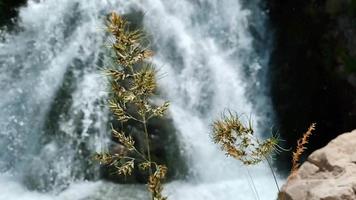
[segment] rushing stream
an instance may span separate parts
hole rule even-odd
[[[210,123],[227,108],[252,116],[255,125],[259,134],[267,129],[273,119],[266,89],[266,77],[270,40],[266,30],[266,17],[257,0],[248,1],[238,0],[29,0],[27,6],[20,9],[18,27],[14,33],[2,33],[0,43],[0,200],[42,200],[53,199],[83,200],[146,199],[145,185],[114,184],[100,179],[97,164],[91,161],[90,157],[94,152],[104,150],[109,141],[108,122],[108,110],[103,103],[107,94],[105,81],[99,69],[103,64],[106,39],[104,29],[105,15],[112,11],[116,11],[122,14],[143,13],[143,28],[152,36],[152,45],[156,52],[153,61],[163,75],[159,82],[163,97],[171,102],[169,114],[173,120],[181,148],[189,168],[188,177],[184,180],[176,180],[167,184],[165,191],[169,199],[186,200],[203,200],[257,199],[257,195],[252,190],[250,173],[258,191],[259,198],[269,200],[275,197],[277,192],[269,168],[263,165],[257,168],[249,169],[240,165],[237,161],[227,158],[210,139]]]

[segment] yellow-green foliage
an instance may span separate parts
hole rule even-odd
[[[108,22],[107,27],[108,32],[112,34],[114,41],[111,47],[115,53],[115,68],[105,69],[105,74],[109,77],[111,86],[111,96],[108,102],[109,107],[119,122],[125,125],[130,119],[142,124],[143,128],[142,138],[144,139],[146,148],[143,153],[135,147],[135,142],[130,133],[125,133],[112,128],[112,136],[121,143],[125,150],[122,152],[114,154],[106,153],[99,153],[94,157],[103,164],[114,166],[117,170],[117,173],[121,175],[131,175],[136,164],[140,170],[148,171],[149,175],[148,182],[148,189],[151,194],[152,200],[163,200],[168,199],[162,195],[162,182],[165,178],[168,169],[163,165],[159,165],[151,160],[149,135],[147,129],[147,121],[153,117],[162,117],[170,104],[167,102],[160,106],[153,105],[149,100],[154,94],[157,86],[156,79],[156,72],[153,65],[146,60],[154,54],[142,44],[144,35],[141,30],[130,30],[126,21],[120,16],[115,13],[112,13]],[[135,158],[127,155],[133,155],[137,156]]]

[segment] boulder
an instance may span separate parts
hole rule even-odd
[[[307,161],[303,163],[297,172],[289,177],[286,183],[282,188],[278,198],[281,200],[356,200],[356,129],[354,131],[340,135],[326,146],[314,152],[308,157]]]

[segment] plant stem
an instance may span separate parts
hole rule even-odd
[[[152,173],[152,168],[151,163],[152,165],[151,158],[151,154],[150,150],[149,137],[147,129],[147,123],[145,115],[141,118],[143,118],[143,123],[145,135],[146,146],[147,152],[147,157],[150,164],[149,167],[149,174],[151,177]],[[154,193],[152,193],[152,195],[151,199],[154,200]]]
[[[145,117],[143,117],[143,123],[145,135],[146,146],[147,152],[147,157],[149,162],[151,163],[151,155],[150,150],[149,137],[147,129],[147,123]],[[152,172],[152,168],[150,164],[150,169],[149,171],[151,176]]]
[[[268,157],[265,156],[265,158],[268,164],[273,176],[274,180],[275,183],[278,190],[278,193],[280,193],[280,190],[277,180],[275,173],[272,167],[272,165],[269,160]]]
[[[259,200],[260,200],[260,198],[254,182],[250,172],[249,171],[248,167],[244,165],[246,169],[248,176],[249,180],[248,181],[250,185],[251,188],[252,186],[252,190],[255,195],[255,198]]]

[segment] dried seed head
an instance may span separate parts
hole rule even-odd
[[[117,169],[117,173],[120,175],[125,175],[123,176],[131,175],[134,168],[134,160],[130,160],[125,163],[121,165],[116,163],[120,163],[118,162],[114,162],[113,164]]]
[[[233,157],[241,162],[246,165],[253,165],[259,163],[269,155],[277,148],[278,142],[276,138],[272,137],[262,142],[257,139],[254,135],[254,130],[250,121],[247,126],[242,123],[237,115],[234,115],[230,112],[228,115],[224,115],[221,120],[216,120],[213,124],[213,141],[221,146],[221,149],[226,152],[227,155]]]
[[[139,164],[139,169],[144,170],[142,171],[147,170],[151,167],[152,163],[147,161],[145,162],[143,162]]]
[[[135,74],[134,73],[134,78],[131,90],[135,93],[136,96],[145,96],[145,97],[153,95],[155,91],[157,85],[156,80],[156,73],[154,69],[150,66],[145,66],[147,67],[144,67],[139,71]]]
[[[152,194],[152,195],[155,200],[166,200],[167,198],[162,195],[163,188],[162,185],[162,180],[164,180],[167,172],[167,167],[162,165],[158,165],[154,174],[149,176],[148,189]]]
[[[130,136],[124,136],[126,135],[122,132],[116,131],[112,126],[112,133],[114,138],[118,139],[119,142],[126,148],[127,148],[127,150],[131,151],[135,149],[134,145],[135,143],[132,137]]]
[[[153,56],[153,52],[145,47],[142,42],[143,32],[139,30],[130,30],[126,21],[120,16],[113,12],[108,20],[107,29],[113,36],[114,41],[111,47],[116,56],[114,62],[117,68],[105,70],[105,75],[109,77],[111,82],[111,98],[108,102],[110,108],[117,119],[123,124],[130,120],[134,120],[146,126],[147,121],[152,117],[162,117],[170,104],[166,101],[162,106],[151,105],[150,101],[150,97],[154,95],[157,86],[156,73],[155,69],[151,64],[147,64],[147,59]],[[98,154],[95,157],[103,163],[113,166],[117,169],[117,173],[121,175],[130,175],[133,171],[136,162],[140,170],[149,170],[150,174],[148,182],[148,188],[151,193],[154,200],[166,200],[167,198],[162,195],[162,182],[166,176],[167,170],[165,166],[154,163],[150,158],[149,143],[147,140],[147,146],[148,156],[136,149],[134,141],[132,137],[112,128],[112,135],[132,154],[136,153],[137,159],[123,155]],[[152,175],[153,165],[156,169]],[[148,134],[145,127],[145,133],[148,139]]]
[[[120,122],[125,122],[129,120],[130,118],[126,113],[121,105],[117,102],[114,101],[116,100],[109,100],[108,103],[109,103],[109,107],[116,117]]]
[[[154,109],[152,109],[152,116],[156,116],[161,117],[164,115],[168,108],[170,104],[169,102],[165,102],[163,105],[159,106]]]
[[[96,153],[94,156],[94,160],[96,160],[100,162],[100,164],[110,164],[113,160],[113,156],[111,154],[107,153]]]

